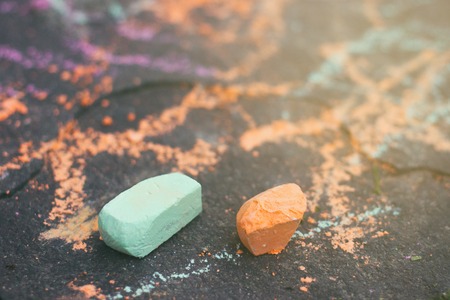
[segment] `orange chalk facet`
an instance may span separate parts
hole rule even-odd
[[[306,199],[301,189],[298,185],[292,183],[278,186],[260,193],[243,204],[237,215],[236,222],[238,233],[242,242],[251,253],[255,255],[270,254],[278,254],[285,248],[298,226],[306,209]]]

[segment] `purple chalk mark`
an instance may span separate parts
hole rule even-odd
[[[5,97],[13,97],[17,95],[18,95],[19,92],[11,87],[9,86],[5,87],[0,85],[0,94],[3,94],[7,96]]]
[[[136,66],[148,68],[154,68],[167,73],[176,73],[191,74],[192,72],[199,77],[210,77],[217,73],[215,69],[202,66],[192,66],[191,62],[185,57],[172,56],[160,58],[154,58],[149,55],[138,54],[120,55],[116,55],[111,52],[89,43],[90,42],[77,40],[78,41],[70,41],[67,43],[68,47],[74,51],[82,53],[87,59],[92,59],[96,53],[103,53],[102,58],[106,60],[109,64],[117,65]]]
[[[148,57],[141,55],[114,55],[110,53],[109,53],[105,55],[106,60],[111,63],[118,65],[134,65],[143,66],[147,67],[151,65],[151,61]]]
[[[178,41],[175,37],[165,34],[161,34],[156,28],[152,27],[145,27],[137,28],[133,26],[126,23],[120,23],[116,29],[118,35],[125,38],[129,40],[135,41],[148,42],[156,41],[160,44],[167,43],[175,43]]]
[[[16,13],[22,15],[22,16],[26,15],[31,11],[42,11],[47,10],[50,8],[50,4],[49,0],[31,0],[30,3],[23,4],[19,4],[14,1],[9,1],[1,2],[0,5],[0,14]]]
[[[17,89],[10,86],[6,86],[6,87],[0,85],[0,94],[3,94],[7,96],[5,97],[14,97],[18,96],[21,92],[25,92],[27,94],[31,94],[44,92],[45,93],[49,93],[48,90],[38,88],[34,85],[32,84],[28,84],[23,88]]]
[[[35,67],[41,69],[47,68],[52,62],[53,60],[53,55],[49,52],[41,52],[37,50],[37,49],[33,47],[29,47],[26,52],[29,58],[35,63]]]
[[[32,0],[30,4],[30,7],[35,10],[48,10],[50,8],[50,4],[48,0]]]
[[[78,65],[74,62],[69,60],[64,60],[62,65],[65,70],[71,70],[76,69],[74,68]]]
[[[0,5],[0,13],[10,13],[16,10],[17,10],[18,6],[17,3],[16,3],[12,1],[7,1],[5,2],[1,2]]]
[[[100,48],[93,45],[83,40],[67,40],[66,43],[67,47],[71,50],[75,52],[80,53],[88,59],[92,59],[93,55],[98,52]]]
[[[126,38],[130,40],[143,41],[152,41],[155,36],[157,33],[156,29],[150,28],[136,28],[125,23],[119,24],[119,25],[117,29],[117,33],[121,36]]]
[[[213,68],[209,68],[201,66],[199,66],[195,68],[195,74],[200,77],[213,77],[216,73],[217,75],[217,70]]]
[[[0,58],[11,62],[16,63],[27,69],[33,68],[46,70],[52,64],[62,65],[65,69],[70,70],[74,69],[77,65],[75,62],[62,58],[61,55],[55,55],[48,51],[39,51],[34,47],[30,47],[26,50],[25,54],[9,46],[5,45],[0,45]]]
[[[31,62],[23,56],[22,53],[15,49],[8,46],[4,46],[0,45],[0,59],[2,58],[8,61],[14,62],[20,64],[28,64]]]
[[[12,61],[19,61],[23,59],[23,57],[21,53],[15,49],[11,48],[7,46],[0,46],[0,58],[3,58]]]

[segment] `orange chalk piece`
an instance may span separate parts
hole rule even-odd
[[[271,254],[278,254],[285,248],[301,221],[306,208],[306,199],[300,187],[295,184],[291,183],[278,186],[265,191],[255,196],[243,204],[238,213],[236,219],[236,224],[239,236],[242,242],[251,253],[256,256],[268,253]]]

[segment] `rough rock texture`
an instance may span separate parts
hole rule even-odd
[[[253,255],[260,255],[268,253],[273,254],[278,254],[285,248],[300,222],[306,209],[306,199],[301,189],[298,185],[290,183],[282,185],[272,188],[257,195],[243,204],[238,213],[236,219],[236,224],[239,236],[242,242]]]

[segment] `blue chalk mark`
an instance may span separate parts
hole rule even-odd
[[[318,222],[318,227],[324,229],[330,227],[335,223],[330,221],[324,221],[322,220]]]
[[[416,0],[416,1],[408,3],[408,6],[402,5],[404,4],[400,1],[392,1],[388,2],[385,4],[381,5],[380,10],[382,15],[387,18],[391,18],[396,16],[402,13],[407,9],[410,9],[416,7],[422,6],[433,3],[433,1],[431,0]]]
[[[343,218],[339,218],[335,221],[323,220],[319,221],[316,227],[310,229],[308,233],[302,233],[299,229],[294,233],[293,238],[311,238],[315,236],[315,233],[320,233],[324,229],[341,225],[344,218],[345,219],[345,215]],[[384,214],[391,213],[395,216],[397,216],[401,213],[399,208],[393,208],[392,206],[388,206],[382,207],[378,206],[357,215],[356,214],[356,219],[360,222],[364,221],[372,217]],[[348,213],[346,217],[351,218],[355,217],[355,213]]]
[[[343,52],[338,54],[334,55],[329,58],[320,66],[318,70],[310,74],[307,80],[308,84],[314,84],[327,85],[331,81],[330,79],[335,76],[341,73],[343,69],[342,66],[345,56]]]
[[[384,144],[380,144],[379,146],[378,144],[376,151],[372,153],[372,157],[376,158],[380,158],[386,153],[388,149],[388,145]]]
[[[397,51],[401,50],[406,52],[415,53],[425,50],[433,49],[437,51],[448,49],[450,41],[448,33],[438,28],[433,27],[418,21],[412,21],[401,27],[388,28],[383,30],[377,29],[368,29],[359,39],[346,44],[348,48],[329,57],[313,71],[308,76],[304,86],[292,92],[293,95],[300,97],[310,94],[315,86],[319,86],[339,91],[342,85],[337,79],[344,71],[343,64],[347,55],[370,55],[387,52],[393,50]],[[406,77],[403,81],[407,86],[412,84],[412,78]],[[396,97],[393,101],[400,101]],[[420,36],[429,36],[426,39]],[[349,86],[346,86],[347,91]]]
[[[111,15],[112,16],[117,20],[122,20],[126,17],[122,6],[118,3],[116,2],[109,5],[108,10]]]

